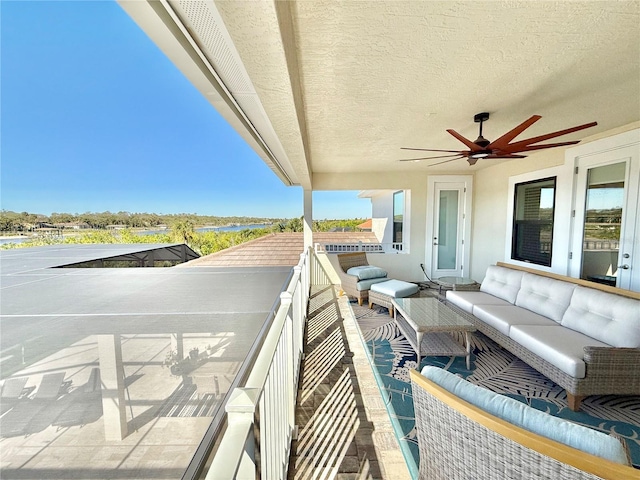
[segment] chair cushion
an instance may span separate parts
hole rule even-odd
[[[615,347],[625,347],[640,348],[640,301],[625,297],[580,286],[577,286],[572,296],[570,304],[561,321],[562,326],[585,334]]]
[[[529,273],[524,273],[517,296],[515,304],[520,307],[524,308],[560,323],[564,314],[570,303],[573,292],[576,286],[575,284]]]
[[[414,294],[419,291],[419,287],[415,284],[395,279],[391,279],[381,283],[377,283],[371,286],[371,290],[393,298],[403,298]]]
[[[556,322],[526,309],[511,305],[474,305],[472,314],[504,335],[509,336],[510,327],[514,325],[528,325],[557,326]]]
[[[472,313],[474,305],[499,305],[512,306],[512,304],[505,300],[496,297],[487,293],[475,291],[446,291],[446,301],[452,303],[468,313]]]
[[[356,289],[359,291],[366,291],[370,290],[370,287],[374,284],[387,281],[386,277],[379,277],[381,278],[376,278],[364,280],[361,280],[356,283]]]
[[[624,445],[616,438],[590,428],[544,413],[516,400],[474,385],[447,371],[433,366],[425,366],[421,373],[438,385],[467,402],[474,405],[492,415],[512,424],[539,435],[590,454],[621,464],[629,465],[626,451]]]
[[[611,346],[581,333],[556,324],[555,326],[526,325],[511,325],[509,337],[533,353],[547,361],[574,378],[585,378],[586,370],[584,359],[584,346],[597,346],[606,347]]]
[[[519,289],[520,289],[523,272],[520,271],[494,265],[490,265],[487,269],[485,277],[481,284],[480,290],[487,293],[507,301],[512,304],[515,303]]]
[[[350,275],[356,276],[360,280],[366,280],[376,278],[387,277],[387,273],[384,269],[374,266],[366,265],[364,266],[358,266],[349,268],[346,273]]]

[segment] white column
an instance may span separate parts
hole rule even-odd
[[[171,335],[171,350],[175,352],[178,360],[181,360],[185,358],[184,352],[183,333],[176,333]]]
[[[313,225],[312,202],[312,190],[303,189],[303,193],[304,215],[303,223],[304,239],[304,248],[306,252],[313,245],[313,238],[312,229]]]
[[[118,441],[124,439],[128,433],[124,386],[124,372],[121,341],[120,335],[99,335],[98,343],[99,353],[100,373],[102,388],[102,397],[105,437],[106,441]]]

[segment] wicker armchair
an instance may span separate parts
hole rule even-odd
[[[492,415],[460,398],[414,370],[410,371],[420,454],[419,480],[462,479],[545,479],[549,480],[564,479],[590,480],[595,479],[638,479],[639,471],[631,467],[587,453],[523,429]]]
[[[359,305],[368,300],[368,289],[362,290],[358,290],[357,286],[358,282],[357,277],[346,273],[349,268],[359,266],[367,266],[369,265],[366,254],[365,252],[355,252],[351,253],[337,254],[338,266],[336,269],[341,282],[341,294],[344,293],[351,297],[355,297],[357,300]]]

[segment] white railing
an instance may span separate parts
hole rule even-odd
[[[280,294],[280,304],[244,387],[234,389],[226,406],[227,426],[206,476],[206,480],[256,479],[258,471],[261,479],[286,479],[292,438],[295,426],[295,410],[303,343],[303,338],[310,288],[310,273],[312,252],[302,253],[286,290]]]
[[[619,250],[619,240],[585,240],[583,244],[583,250],[601,250],[614,251]]]
[[[355,243],[327,243],[325,244],[315,243],[315,253],[325,253],[330,254],[356,252],[379,253],[394,254],[403,253],[404,245],[402,242],[385,243],[370,243],[359,242]]]

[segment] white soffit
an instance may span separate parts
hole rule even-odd
[[[310,188],[310,173],[292,167],[287,155],[264,110],[242,63],[213,2],[185,0],[175,1],[133,1],[121,0],[120,4],[128,13],[227,121],[249,144],[282,181],[288,185],[301,184]]]

